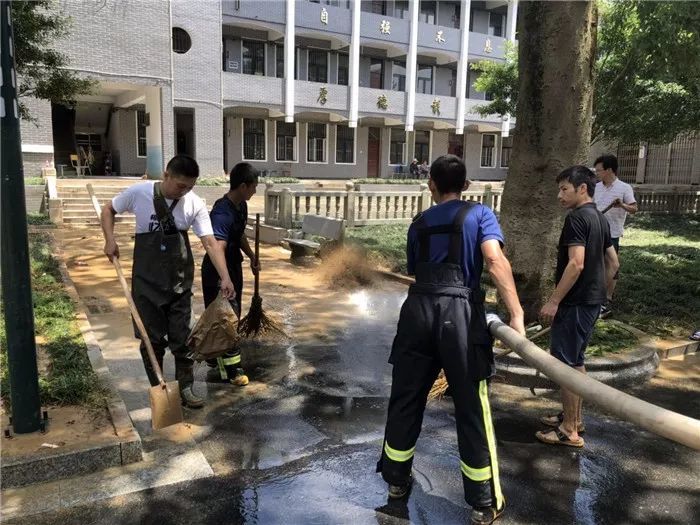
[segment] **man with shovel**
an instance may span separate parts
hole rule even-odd
[[[101,209],[101,223],[105,238],[104,252],[110,260],[120,255],[114,235],[115,214],[132,211],[137,219],[132,274],[132,296],[137,309],[143,321],[161,369],[166,345],[175,357],[176,375],[183,404],[192,408],[202,407],[205,401],[193,392],[193,361],[188,357],[189,351],[186,342],[190,329],[191,303],[194,266],[188,235],[190,226],[201,240],[221,279],[220,289],[227,298],[233,296],[234,287],[227,271],[224,252],[216,241],[204,202],[191,191],[199,175],[199,167],[194,159],[185,155],[176,155],[167,165],[162,181],[150,181],[134,184],[115,197]],[[148,357],[145,342],[140,345],[142,358],[151,386],[157,386],[159,381]]]
[[[259,264],[256,260],[255,255],[248,242],[245,231],[247,223],[248,212],[247,203],[256,192],[259,175],[259,171],[249,163],[242,162],[235,165],[230,173],[230,190],[221,198],[216,201],[211,211],[210,216],[216,242],[225,252],[228,271],[233,281],[236,296],[229,301],[240,319],[243,282],[242,262],[243,258],[242,253],[246,254],[251,262],[251,269],[255,275],[259,270]],[[241,365],[240,348],[232,348],[229,352],[215,360],[206,361],[216,370],[210,370],[207,380],[228,381],[237,386],[246,386],[249,380]],[[207,253],[202,264],[202,285],[205,304],[207,307],[215,300],[219,290],[219,276],[210,257]]]

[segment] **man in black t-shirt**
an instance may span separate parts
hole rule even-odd
[[[585,374],[584,354],[601,308],[607,298],[607,287],[619,267],[617,256],[611,240],[610,228],[606,219],[597,209],[592,199],[594,193],[596,181],[590,170],[583,166],[573,166],[560,173],[556,180],[559,188],[558,198],[563,207],[571,210],[567,216],[559,239],[555,291],[541,310],[540,317],[543,322],[551,323],[551,354],[561,361]],[[582,398],[561,386],[563,413],[543,417],[540,422],[554,429],[536,433],[536,437],[543,443],[579,447],[585,444],[579,435],[584,429],[581,417]]]

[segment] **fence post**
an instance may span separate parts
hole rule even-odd
[[[293,226],[293,197],[289,188],[284,188],[280,196],[279,209],[279,219],[280,227],[287,229],[291,229]]]
[[[492,185],[490,184],[486,184],[485,187],[483,197],[483,202],[484,206],[486,206],[492,209],[493,209],[493,198]]]
[[[640,143],[637,161],[636,174],[635,180],[637,184],[643,184],[645,181],[646,166],[647,158],[647,145],[644,143]]]
[[[268,193],[272,188],[275,184],[272,182],[265,182],[264,209],[264,216],[266,223],[270,224],[273,219],[274,214],[272,208],[271,198]]]
[[[421,182],[420,187],[420,200],[419,211],[424,211],[431,207],[432,203],[432,196],[427,184]]]
[[[355,185],[351,182],[347,182],[345,186],[346,188],[346,195],[344,205],[344,215],[346,222],[347,227],[355,227],[355,208],[356,192],[354,191]]]

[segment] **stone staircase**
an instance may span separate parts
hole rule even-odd
[[[137,178],[110,178],[101,177],[97,178],[63,179],[57,179],[56,183],[57,197],[61,199],[63,212],[63,225],[70,227],[99,227],[99,222],[86,187],[88,183],[92,184],[96,195],[101,205],[105,204],[114,196],[133,184],[141,181]],[[133,214],[120,214],[115,217],[116,225],[128,225],[132,227],[135,223],[135,218]]]

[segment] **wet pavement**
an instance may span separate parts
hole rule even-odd
[[[405,287],[392,283],[380,283],[366,291],[329,290],[314,280],[313,269],[291,269],[282,250],[265,248],[263,266],[269,276],[263,292],[265,310],[276,313],[292,339],[246,346],[242,356],[252,384],[244,388],[206,382],[207,366],[197,369],[198,389],[206,389],[209,402],[205,410],[185,412],[192,445],[200,450],[213,470],[214,476],[137,492],[30,517],[4,520],[8,524],[100,523],[109,524],[210,524],[466,524],[468,509],[463,500],[452,405],[449,398],[428,405],[416,451],[414,488],[407,502],[387,502],[386,487],[375,469],[381,445],[391,374],[387,360]],[[544,446],[534,439],[538,416],[556,407],[556,396],[539,391],[535,398],[527,390],[495,382],[491,398],[499,449],[501,477],[508,508],[499,524],[541,524],[696,523],[700,512],[700,453],[592,411],[586,412],[586,447],[582,450]],[[81,294],[99,293],[114,310],[89,316],[119,388],[149,449],[168,446],[169,437],[150,432],[148,403],[130,335],[128,320],[109,282],[99,283],[80,271],[71,273]],[[695,418],[700,417],[700,357],[688,356],[683,360],[664,362],[659,376],[634,392],[639,396]]]

